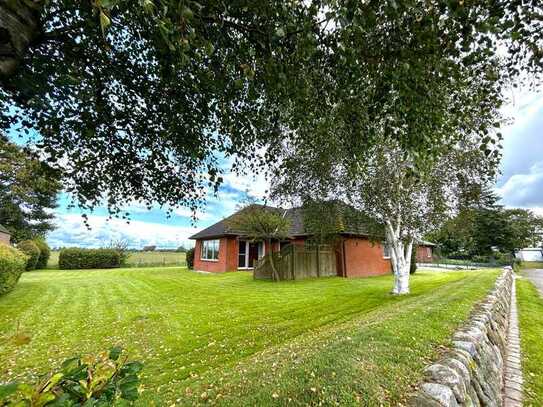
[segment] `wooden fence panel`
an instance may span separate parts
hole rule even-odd
[[[270,263],[270,256],[273,256],[275,267],[279,275],[279,280],[288,280],[332,276],[337,275],[335,252],[330,246],[324,245],[304,247],[304,246],[289,245],[279,252],[270,253],[266,255],[257,262],[254,271],[254,279],[272,279],[272,271]]]

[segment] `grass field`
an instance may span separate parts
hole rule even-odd
[[[132,358],[145,362],[143,382],[145,387],[139,405],[192,405],[210,401],[226,405],[313,405],[322,404],[363,405],[398,405],[404,395],[421,377],[423,365],[440,352],[441,346],[448,344],[451,333],[468,316],[472,306],[489,291],[497,275],[497,271],[467,272],[420,272],[412,277],[412,295],[397,298],[388,294],[392,283],[390,276],[361,279],[332,278],[275,283],[253,280],[251,274],[245,272],[210,275],[190,272],[180,268],[148,268],[87,271],[39,271],[25,273],[14,291],[0,298],[0,381],[29,377],[38,372],[44,372],[72,354],[94,352],[119,344],[128,350]],[[19,346],[12,340],[19,324],[19,332],[31,337],[29,344]]]
[[[538,407],[543,406],[543,300],[533,284],[528,279],[519,279],[517,282],[517,295],[519,311],[519,318],[521,338],[522,356],[522,363],[524,375],[525,385],[524,391],[525,395],[524,405],[528,407]]]
[[[186,265],[185,260],[186,256],[185,253],[153,251],[149,251],[147,252],[130,252],[127,262],[128,267],[178,266],[182,266]],[[48,269],[54,269],[58,268],[59,251],[52,251],[48,264]]]
[[[529,269],[543,269],[543,262],[538,262],[522,261],[521,266],[522,268]]]

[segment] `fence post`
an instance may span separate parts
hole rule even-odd
[[[295,245],[293,244],[291,244],[291,269],[292,279],[295,280],[296,280],[295,267]]]
[[[317,269],[317,277],[320,277],[320,262],[319,249],[320,245],[318,243],[316,246],[316,251]]]

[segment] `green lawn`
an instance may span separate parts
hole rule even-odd
[[[468,316],[473,304],[484,296],[493,284],[498,271],[466,272],[419,272],[412,279],[412,295],[399,298],[388,295],[392,282],[390,276],[361,279],[333,278],[275,283],[255,280],[246,272],[211,275],[190,272],[179,268],[155,268],[97,271],[40,271],[25,273],[14,291],[0,298],[0,382],[45,371],[75,353],[95,352],[118,344],[128,349],[132,358],[142,360],[145,364],[141,405],[189,405],[211,400],[230,405],[264,405],[289,403],[303,405],[322,403],[381,405],[397,405],[410,387],[420,379],[423,366],[429,357],[437,357],[441,345],[447,345],[452,331]],[[12,339],[19,324],[19,333],[31,336],[29,344],[17,346]]]
[[[525,269],[543,269],[543,262],[532,261],[522,261],[521,263],[521,267]]]
[[[186,253],[154,251],[149,251],[147,252],[130,252],[127,262],[127,267],[146,267],[169,266],[185,266]],[[48,264],[48,268],[53,269],[58,268],[59,251],[52,251]]]
[[[538,407],[543,406],[543,300],[533,284],[526,279],[517,279],[517,296],[519,311],[519,318],[521,338],[522,360],[525,384],[525,406],[529,406]]]

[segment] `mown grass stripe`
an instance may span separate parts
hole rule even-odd
[[[185,394],[185,388],[204,389],[218,377],[227,375],[243,360],[258,367],[258,359],[269,349],[287,347],[305,337],[332,330],[351,323],[358,328],[377,329],[386,323],[390,313],[399,306],[418,314],[425,307],[436,312],[442,303],[475,301],[472,292],[464,293],[460,287],[489,284],[496,274],[492,272],[477,273],[467,272],[433,273],[424,272],[413,276],[411,297],[396,298],[389,295],[391,280],[390,276],[353,280],[331,278],[278,283],[254,281],[249,273],[230,273],[219,275],[207,275],[189,272],[181,268],[153,268],[82,271],[44,271],[25,273],[17,289],[0,299],[0,378],[6,380],[44,371],[61,362],[63,358],[76,353],[97,352],[119,343],[128,349],[132,357],[145,361],[144,384],[149,391],[144,393],[142,403],[170,404],[180,398],[182,403],[195,401]],[[32,339],[27,346],[14,346],[6,332],[13,332],[19,319]],[[381,339],[394,350],[398,349],[389,333],[383,332]],[[360,391],[369,395],[381,394],[375,389],[365,389],[361,384]],[[446,321],[440,321],[432,330],[448,326]],[[409,314],[400,312],[397,321],[403,321]],[[347,390],[341,388],[342,378],[337,377],[339,393]],[[379,378],[373,378],[369,381],[379,387]],[[323,363],[324,359],[316,358],[314,363]],[[391,375],[395,368],[388,366]],[[449,300],[443,302],[440,295]]]

